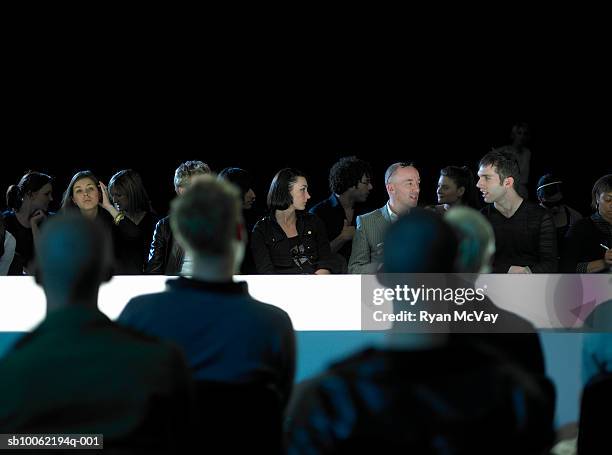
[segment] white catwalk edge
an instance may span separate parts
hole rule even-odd
[[[361,324],[361,277],[356,275],[319,276],[301,275],[236,275],[234,281],[246,281],[251,295],[257,300],[277,306],[289,314],[295,329],[304,331],[317,330],[361,330]],[[0,277],[0,332],[29,332],[43,320],[46,314],[46,306],[44,293],[41,287],[36,284],[33,277],[9,277]],[[117,318],[129,300],[135,296],[163,291],[167,280],[175,277],[144,276],[116,276],[101,286],[98,301],[100,310],[112,320]]]

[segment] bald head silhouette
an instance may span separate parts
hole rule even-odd
[[[454,231],[436,214],[427,210],[415,208],[392,224],[386,233],[384,247],[384,264],[383,269],[385,273],[449,273],[453,271],[453,265],[457,250],[457,240]]]
[[[45,223],[37,248],[37,257],[36,280],[44,289],[49,307],[55,307],[72,304],[96,305],[98,289],[101,283],[110,279],[112,267],[112,242],[109,233],[98,224],[78,214],[70,213],[56,216]]]

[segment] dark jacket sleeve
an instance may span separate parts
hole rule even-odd
[[[265,225],[266,221],[261,219],[255,226],[252,233],[251,242],[251,250],[255,264],[257,273],[260,274],[274,274],[276,271],[271,259],[270,253],[266,244]]]
[[[560,269],[561,273],[578,273],[578,264],[582,262],[591,262],[586,260],[583,251],[585,246],[589,241],[588,219],[583,219],[574,224],[568,231],[564,240],[561,254]]]
[[[337,269],[334,266],[330,244],[325,226],[321,219],[317,215],[312,215],[313,231],[315,232],[316,238],[318,258],[316,265],[316,269],[326,269],[333,273]]]
[[[162,218],[156,225],[149,254],[149,258],[144,271],[149,274],[164,274],[165,264],[167,253],[167,249],[169,248],[167,230],[168,229],[167,222],[167,218]]]
[[[542,216],[540,225],[539,248],[539,255],[540,261],[532,267],[532,272],[537,273],[556,273],[558,269],[558,262],[556,230],[552,217],[548,211],[545,211]]]

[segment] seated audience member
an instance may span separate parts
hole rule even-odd
[[[257,271],[261,274],[328,274],[336,270],[337,264],[332,258],[330,246],[323,222],[317,217],[305,211],[306,203],[310,198],[307,181],[303,174],[296,169],[286,168],[278,171],[271,184],[267,199],[269,214],[256,223],[252,235],[252,251]]]
[[[107,188],[90,170],[76,172],[63,195],[61,210],[65,213],[73,212],[79,213],[86,218],[94,221],[104,227],[112,234],[115,262],[114,271],[115,275],[129,274],[131,270],[126,270],[126,264],[120,260],[126,254],[120,250],[126,243],[137,242],[139,234],[138,227],[111,203]]]
[[[191,275],[192,262],[190,257],[185,255],[185,251],[174,238],[170,227],[169,216],[163,218],[157,223],[150,248],[149,256],[145,271],[152,274],[179,275]],[[181,196],[189,186],[193,178],[197,176],[206,175],[211,173],[210,167],[206,164],[200,161],[185,161],[175,170],[174,179],[174,187],[178,196]]]
[[[466,324],[456,323],[453,327],[453,341],[471,341],[476,340],[487,344],[500,351],[502,355],[509,357],[530,372],[541,375],[545,374],[544,356],[539,336],[531,323],[522,317],[496,306],[486,295],[483,301],[463,304],[462,310],[479,310],[498,315],[496,323],[492,326],[485,324]],[[456,287],[474,289],[479,273],[490,273],[492,257],[495,251],[495,239],[493,229],[485,217],[476,210],[466,207],[455,207],[444,214],[444,220],[457,232],[459,240],[457,256],[453,271],[462,275],[453,275]]]
[[[584,325],[587,328],[583,336],[582,365],[582,378],[585,385],[594,377],[600,374],[608,373],[612,373],[612,299],[599,304],[585,320]]]
[[[118,268],[124,274],[142,274],[147,260],[155,226],[158,219],[152,208],[150,200],[140,176],[136,171],[130,169],[120,171],[111,177],[107,187],[114,207],[134,224],[137,236],[132,238],[122,236],[116,237],[116,244]]]
[[[590,217],[579,220],[568,231],[563,245],[561,259],[561,272],[568,273],[609,273],[612,267],[612,173],[600,178],[594,185],[592,191],[592,206],[595,211]]]
[[[437,188],[437,196],[439,205],[431,207],[440,214],[442,214],[452,207],[462,205],[476,209],[480,209],[478,198],[473,175],[467,166],[460,167],[456,166],[447,166],[441,170]]]
[[[551,174],[545,174],[538,180],[538,186],[536,190],[537,196],[541,206],[549,210],[552,215],[557,234],[557,245],[560,250],[565,236],[570,227],[577,221],[582,219],[582,215],[578,212],[564,203],[563,195],[561,189],[562,181]]]
[[[412,163],[394,163],[385,171],[385,186],[390,200],[381,208],[356,218],[356,229],[352,245],[352,249],[348,267],[348,272],[352,274],[367,274],[376,273],[382,259],[384,242],[383,241],[386,230],[401,214],[406,213],[417,206],[420,190],[420,176],[418,171]]]
[[[352,156],[342,158],[332,166],[329,175],[329,185],[331,193],[330,197],[320,202],[310,209],[310,213],[316,215],[324,222],[332,252],[341,255],[346,268],[350,259],[353,238],[355,234],[355,218],[363,213],[362,205],[367,199],[369,194],[373,187],[371,182],[372,172],[369,163]]]
[[[104,434],[104,449],[120,448],[137,450],[173,452],[177,443],[184,447],[192,415],[193,385],[188,368],[180,351],[175,347],[117,325],[97,309],[98,287],[112,276],[112,250],[110,235],[100,225],[74,213],[54,217],[43,227],[37,253],[36,282],[43,287],[47,302],[47,313],[43,322],[32,332],[23,336],[0,362],[0,433],[17,433]]]
[[[519,176],[517,177],[516,188],[519,195],[525,200],[529,199],[528,192],[528,184],[530,171],[530,167],[532,155],[531,151],[528,147],[531,137],[529,125],[525,122],[518,122],[512,126],[511,135],[511,144],[498,150],[509,150],[515,153],[519,169]]]
[[[609,446],[609,414],[612,403],[612,300],[608,300],[599,304],[586,319],[584,323],[585,329],[583,337],[582,362],[582,375],[584,386],[581,401],[578,435],[577,440],[565,441],[568,443],[577,442],[577,454],[600,454],[605,447]]]
[[[7,275],[9,269],[14,257],[16,243],[15,239],[10,232],[5,231],[4,221],[0,215],[0,276]]]
[[[193,278],[182,277],[167,281],[167,288],[164,292],[136,297],[129,302],[119,317],[119,322],[148,334],[171,340],[183,349],[196,380],[236,384],[257,384],[274,387],[286,402],[291,391],[295,365],[294,331],[288,315],[281,309],[255,300],[250,296],[245,282],[233,282],[232,277],[239,267],[244,251],[245,238],[241,220],[239,194],[235,187],[210,176],[204,176],[194,180],[189,189],[171,203],[170,224],[175,238],[193,258]]]
[[[245,225],[247,233],[247,244],[244,259],[240,268],[240,274],[255,274],[256,270],[255,265],[251,251],[251,233],[255,223],[255,219],[254,214],[255,210],[253,207],[256,199],[256,195],[253,189],[253,180],[249,172],[243,169],[235,167],[229,167],[224,169],[219,173],[218,178],[226,180],[238,186],[241,192],[242,210],[243,221]]]
[[[478,182],[477,186],[483,194],[484,201],[489,205],[481,210],[495,230],[496,250],[493,263],[493,273],[555,273],[558,267],[556,233],[552,218],[546,209],[524,199],[516,191],[516,177],[519,173],[518,164],[514,153],[506,151],[492,151],[483,157],[479,163]]]
[[[486,453],[506,454],[542,453],[553,440],[553,416],[549,405],[542,398],[547,381],[542,378],[542,383],[481,344],[455,343],[444,333],[434,333],[422,325],[422,333],[403,333],[400,328],[390,331],[385,344],[367,349],[334,364],[323,374],[301,385],[289,408],[287,425],[289,454],[326,453]],[[384,269],[391,273],[438,273],[453,268],[458,243],[451,228],[436,214],[418,209],[402,217],[389,228],[385,237]],[[393,306],[405,308],[402,302],[395,301]]]
[[[29,265],[35,256],[35,246],[39,233],[40,226],[49,215],[48,211],[50,202],[53,201],[52,189],[53,181],[51,177],[42,173],[30,171],[21,178],[18,184],[10,186],[7,191],[6,199],[8,210],[2,214],[5,220],[5,225],[7,232],[11,233],[16,242],[14,257],[9,270],[8,275],[16,275],[31,274]]]

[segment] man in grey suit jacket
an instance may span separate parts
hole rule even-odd
[[[370,274],[376,272],[382,260],[384,237],[387,227],[402,214],[417,206],[420,189],[420,178],[419,173],[412,163],[397,162],[389,166],[385,174],[385,184],[389,197],[387,204],[381,208],[356,218],[356,231],[353,239],[352,250],[348,268],[350,274]]]

